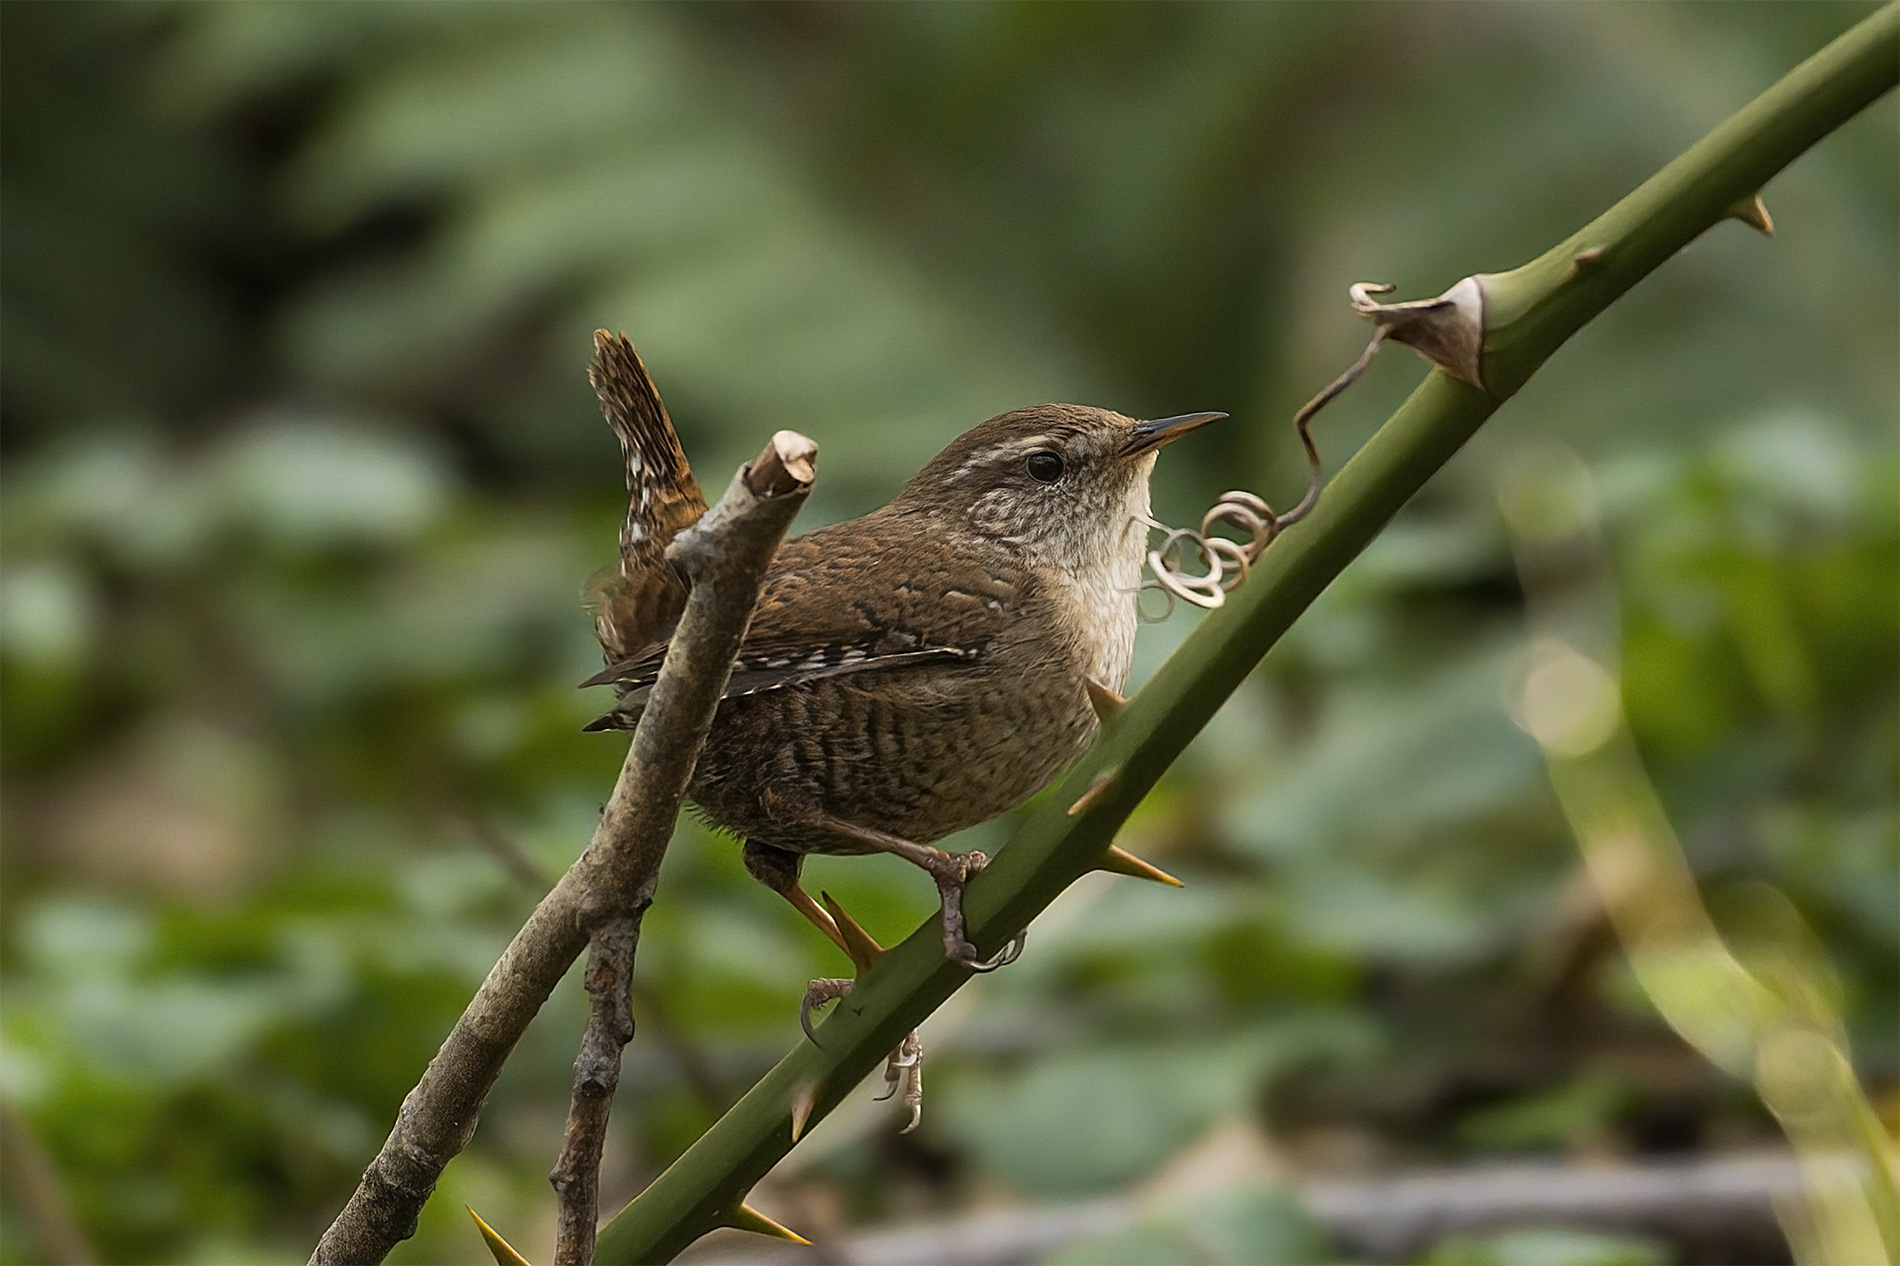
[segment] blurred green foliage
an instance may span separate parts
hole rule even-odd
[[[1228,485],[1285,497],[1302,478],[1286,417],[1359,349],[1344,287],[1371,278],[1419,295],[1541,251],[1867,10],[1850,5],[669,6],[292,4],[0,5],[0,337],[4,862],[0,1089],[54,1159],[86,1235],[108,1261],[302,1260],[434,1048],[534,897],[581,846],[620,759],[616,739],[577,733],[598,704],[570,688],[598,662],[576,594],[613,551],[620,464],[584,381],[592,328],[624,328],[643,349],[709,487],[781,425],[813,434],[823,452],[811,523],[868,510],[961,428],[1036,399],[1079,399],[1149,416],[1218,406],[1236,417],[1163,462],[1157,507],[1184,522]],[[1524,611],[1494,503],[1495,473],[1529,437],[1556,436],[1586,454],[1601,485],[1623,610],[1626,702],[1652,774],[1732,941],[1783,893],[1834,971],[1861,1075],[1891,1114],[1900,1066],[1896,383],[1900,154],[1891,99],[1808,155],[1768,189],[1775,239],[1723,224],[1577,338],[1299,625],[1130,824],[1128,845],[1188,879],[1185,893],[1092,877],[1042,919],[1020,964],[974,985],[926,1027],[932,1098],[917,1136],[869,1108],[831,1120],[773,1179],[813,1219],[886,1217],[1009,1193],[1058,1196],[1139,1182],[1222,1121],[1251,1120],[1293,1164],[1322,1172],[1529,1149],[1605,1153],[1720,1147],[1773,1137],[1760,1107],[1676,1042],[1629,982],[1509,697],[1524,649]],[[733,843],[684,824],[642,942],[637,1016],[605,1177],[607,1198],[631,1196],[793,1041],[802,981],[841,969],[836,953],[742,870]],[[470,1203],[537,1261],[552,1236],[548,1188],[582,1005],[565,987],[517,1055],[402,1261],[471,1260],[481,1251],[459,1205]],[[903,935],[932,909],[929,885],[899,862],[816,858],[811,873],[880,938]],[[1311,1260],[1311,1230],[1267,1192],[1194,1220],[1204,1260]],[[1320,423],[1334,465],[1421,373],[1394,351]],[[1644,1242],[1447,1243],[1433,1261],[1655,1261]],[[30,1210],[7,1208],[0,1261],[37,1260]],[[1186,615],[1144,630],[1139,675],[1178,641]]]

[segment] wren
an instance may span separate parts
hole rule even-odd
[[[1197,413],[1147,422],[1077,404],[1046,404],[1012,411],[974,426],[937,455],[883,509],[787,540],[778,552],[688,791],[706,817],[742,840],[748,872],[784,896],[848,953],[836,921],[799,886],[805,855],[892,853],[926,870],[939,888],[944,953],[971,968],[986,965],[965,932],[961,889],[987,861],[981,852],[948,853],[933,842],[1020,806],[1066,768],[1097,732],[1097,699],[1120,689],[1130,668],[1149,523],[1149,480],[1160,447],[1225,414]],[[664,406],[630,343],[602,332],[590,376],[624,449],[630,498],[618,568],[596,597],[596,629],[609,665],[584,685],[611,684],[619,702],[587,729],[630,729],[636,725],[684,603],[685,585],[663,559],[665,543],[706,509]]]

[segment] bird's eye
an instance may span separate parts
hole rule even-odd
[[[1043,450],[1030,454],[1026,460],[1026,469],[1028,474],[1037,481],[1047,484],[1053,484],[1061,478],[1065,469],[1063,459],[1055,452]]]

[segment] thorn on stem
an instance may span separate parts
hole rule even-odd
[[[1108,770],[1097,776],[1090,786],[1067,810],[1068,816],[1077,816],[1103,799],[1110,793],[1119,781],[1119,770]]]
[[[1186,886],[1175,877],[1115,845],[1110,845],[1097,869],[1179,888]]]
[[[881,959],[887,951],[845,912],[830,894],[821,890],[820,897],[838,930],[842,947],[851,959],[859,977],[868,973]]]
[[[737,1229],[809,1246],[812,1242],[742,1202],[723,1220],[723,1225]]]
[[[816,1083],[807,1083],[799,1088],[793,1097],[791,1111],[791,1139],[795,1144],[803,1134],[813,1111],[818,1087]]]
[[[1106,724],[1111,721],[1123,711],[1127,704],[1127,698],[1105,685],[1092,678],[1085,678],[1085,686],[1091,706],[1102,724]]]
[[[1738,220],[1766,236],[1772,236],[1774,232],[1773,220],[1758,192],[1739,199],[1728,210],[1725,216]]]
[[[530,1263],[476,1213],[471,1207],[465,1206],[498,1266],[530,1266]]]

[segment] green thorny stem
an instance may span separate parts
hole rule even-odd
[[[1296,618],[1474,432],[1566,339],[1681,248],[1753,198],[1788,163],[1900,82],[1899,2],[1879,10],[1798,67],[1609,210],[1544,255],[1510,272],[1476,277],[1482,320],[1481,388],[1436,369],[1330,483],[1313,514],[1266,550],[1247,584],[1206,618],[1021,826],[964,895],[970,936],[984,953],[997,951],[1083,873],[1097,868],[1119,827],[1167,768]],[[813,1123],[838,1104],[915,1027],[970,977],[969,970],[945,960],[934,918],[880,961],[818,1031],[823,1046],[802,1042],[599,1234],[597,1262],[664,1262],[711,1229],[739,1223],[742,1198],[792,1146],[794,1101],[802,1100]],[[1085,810],[1071,817],[1069,807],[1093,788]]]

